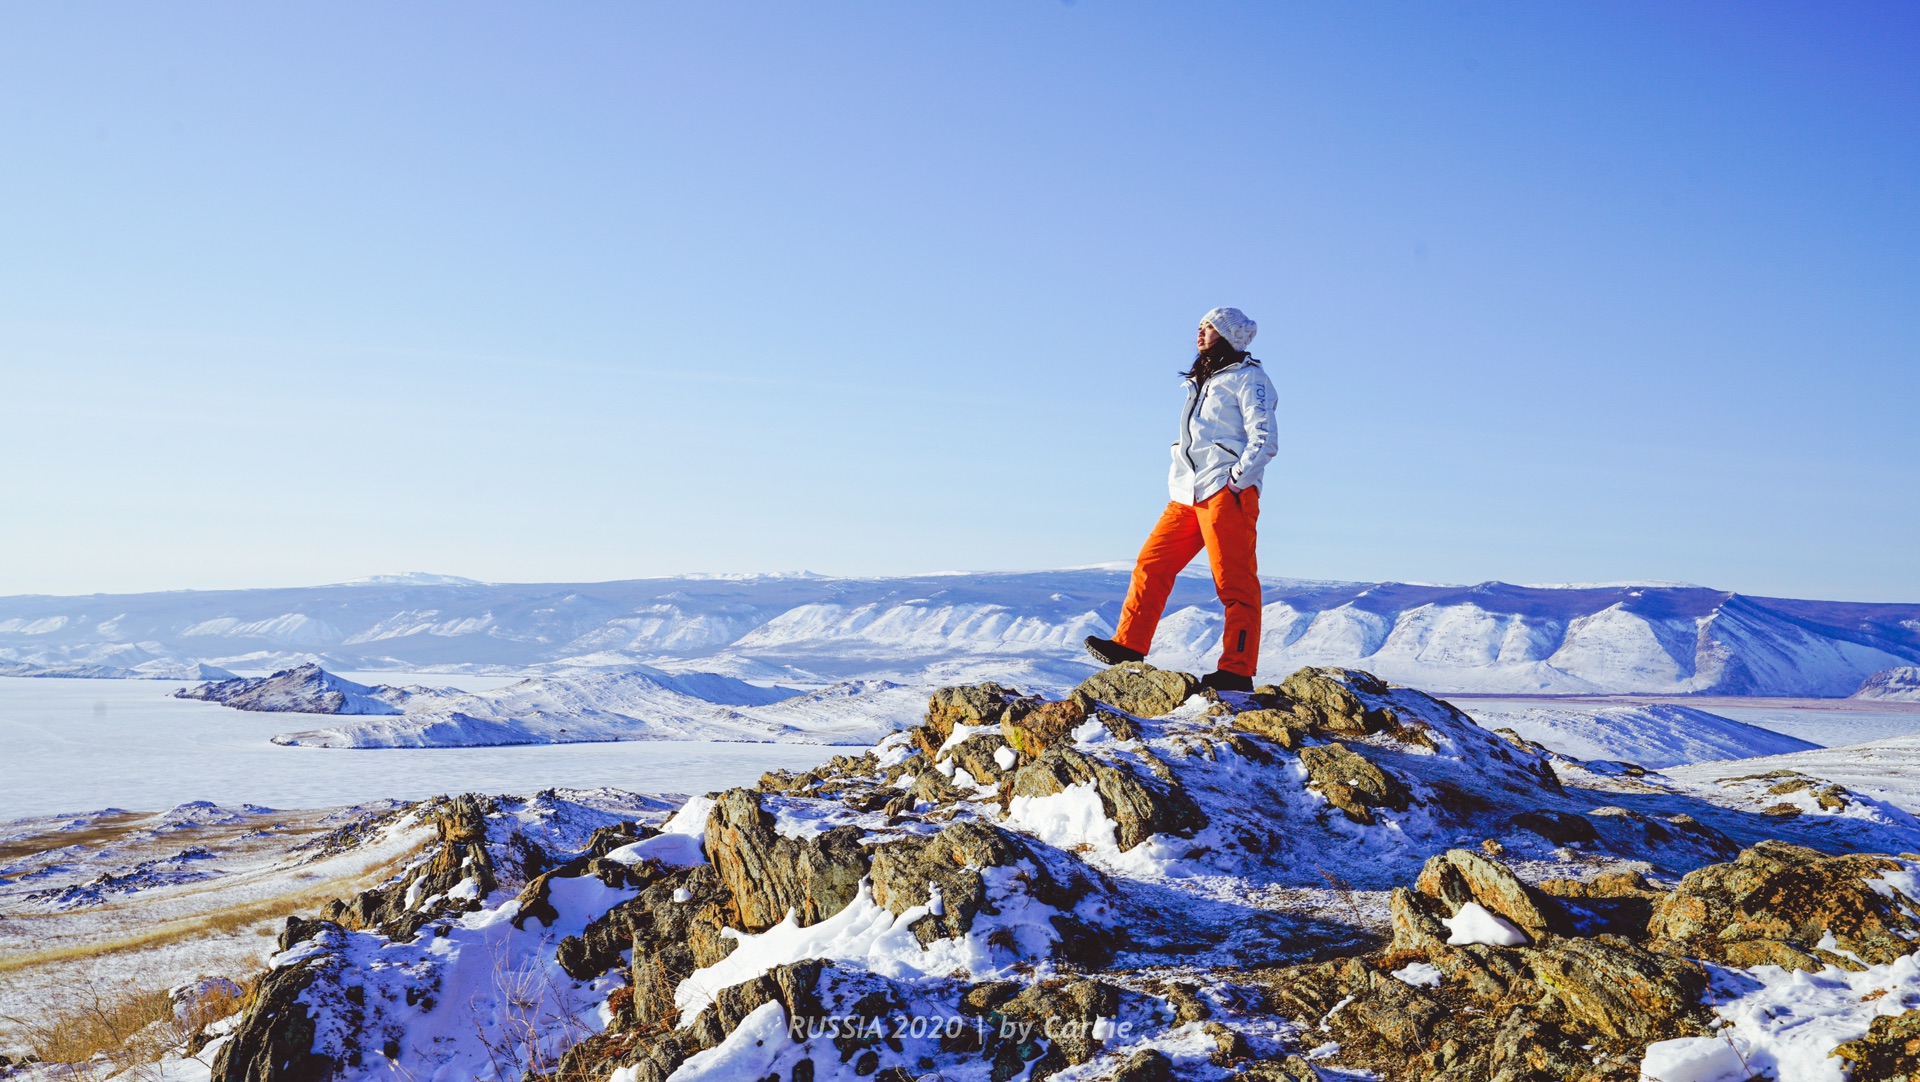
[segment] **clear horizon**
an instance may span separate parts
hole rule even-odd
[[[1891,602],[1920,597],[1920,452],[1912,406],[1920,336],[1920,8],[1900,3],[1631,5],[1483,3],[1415,8],[1094,3],[1005,5],[418,6],[347,11],[310,5],[12,8],[0,15],[0,128],[14,167],[0,173],[1,596],[327,584],[410,566],[497,582],[581,582],[802,568],[840,577],[1129,561],[1165,500],[1165,459],[1196,319],[1215,304],[1244,308],[1285,405],[1286,443],[1268,473],[1261,557],[1266,576],[1350,581],[1503,582],[1682,581],[1762,596]]]

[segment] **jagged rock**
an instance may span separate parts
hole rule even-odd
[[[944,913],[923,917],[912,928],[924,945],[943,937],[958,937],[971,929],[976,915],[984,910],[992,913],[982,869],[1011,866],[1024,861],[1037,868],[1023,840],[988,824],[966,819],[949,825],[931,837],[906,839],[876,847],[871,864],[871,885],[874,901],[897,914],[930,901],[930,884],[939,887]],[[1042,871],[1036,877],[1050,881]]]
[[[1216,1042],[1216,1050],[1210,1057],[1210,1061],[1217,1066],[1225,1067],[1250,1058],[1252,1054],[1251,1046],[1240,1032],[1218,1022],[1206,1022],[1202,1028],[1204,1033]]]
[[[1568,937],[1555,939],[1550,949],[1523,949],[1522,955],[1545,999],[1559,1007],[1584,1030],[1612,1040],[1649,1041],[1673,1035],[1674,1022],[1700,1011],[1699,1001],[1708,984],[1704,969],[1690,961],[1647,951],[1615,936],[1605,940]]]
[[[1372,809],[1380,806],[1402,812],[1409,806],[1409,794],[1399,780],[1338,742],[1304,747],[1298,752],[1312,783],[1332,805],[1356,823],[1371,824],[1375,821]]]
[[[780,1002],[789,1019],[817,1020],[827,1013],[818,990],[821,977],[829,963],[814,959],[779,966],[756,978],[721,990],[683,1033],[697,1049],[711,1048],[722,1042],[750,1012],[769,1002]]]
[[[1526,886],[1503,864],[1466,849],[1452,849],[1427,859],[1416,881],[1415,888],[1419,893],[1445,902],[1450,917],[1468,902],[1474,902],[1509,921],[1536,943],[1553,928],[1564,927],[1567,922],[1563,910],[1550,898]]]
[[[1153,1049],[1143,1049],[1130,1056],[1119,1068],[1112,1077],[1112,1082],[1173,1082],[1172,1062],[1165,1054]]]
[[[487,816],[498,808],[490,799],[471,794],[437,800],[433,808],[436,831],[435,852],[426,862],[395,882],[361,892],[350,900],[334,900],[322,909],[322,919],[353,929],[375,929],[397,941],[411,941],[424,926],[446,913],[478,910],[484,898],[500,886],[488,846]],[[447,896],[468,877],[474,879],[476,889],[463,901]],[[534,849],[523,857],[525,868],[537,874],[545,856]],[[529,844],[514,834],[513,839],[526,848]]]
[[[1197,680],[1189,674],[1158,669],[1144,662],[1126,662],[1095,673],[1076,688],[1076,694],[1094,702],[1103,703],[1136,717],[1153,718],[1169,713],[1186,701],[1197,688]]]
[[[811,925],[839,911],[855,897],[868,868],[868,855],[859,840],[864,831],[854,826],[841,826],[804,840],[782,836],[774,830],[775,818],[762,809],[760,794],[749,789],[733,789],[719,795],[708,817],[705,839],[705,853],[731,897],[738,929],[756,933],[780,923],[792,909],[801,925]]]
[[[322,973],[327,958],[318,955],[305,961],[269,970],[260,981],[253,1004],[243,1014],[226,1043],[216,1053],[210,1078],[215,1082],[329,1082],[342,1066],[330,1057],[312,1052],[317,1023],[299,997]],[[338,937],[344,933],[337,923],[304,921],[300,928],[302,941],[330,935]],[[288,933],[295,931],[290,917]]]
[[[915,731],[915,740],[930,759],[952,733],[956,724],[977,725],[998,724],[1008,704],[1020,698],[1018,691],[992,682],[940,688],[930,696],[926,724]]]
[[[1170,774],[1149,783],[1133,772],[1058,745],[1014,773],[1003,787],[1003,798],[1053,796],[1076,784],[1093,781],[1107,816],[1116,823],[1116,842],[1121,850],[1130,850],[1157,832],[1187,836],[1207,825],[1206,815]]]
[[[1905,866],[1891,857],[1864,854],[1825,856],[1814,850],[1777,841],[1763,841],[1740,853],[1734,861],[1698,869],[1685,875],[1674,892],[1657,902],[1647,930],[1658,949],[1740,965],[1803,960],[1799,968],[1818,968],[1819,961],[1850,969],[1887,963],[1913,952],[1920,937],[1920,906],[1883,883],[1879,892],[1867,882]],[[1831,932],[1841,953],[1821,948],[1822,937]]]
[[[1233,728],[1275,741],[1285,748],[1294,749],[1302,744],[1312,726],[1306,719],[1292,712],[1273,709],[1258,709],[1239,713],[1232,718],[1231,724]]]
[[[1320,1082],[1321,1076],[1308,1060],[1298,1055],[1289,1055],[1283,1059],[1258,1061],[1249,1065],[1244,1071],[1234,1077],[1234,1082]]]
[[[687,869],[678,869],[651,882],[637,895],[589,922],[581,935],[564,937],[555,949],[558,963],[575,980],[590,980],[619,963],[621,954],[631,949],[636,986],[654,973],[682,975],[720,961],[733,950],[736,942],[722,934],[734,910],[731,897],[713,866],[703,865]],[[686,901],[674,901],[680,890],[687,891]]]
[[[1009,741],[1000,735],[991,733],[980,733],[972,736],[948,749],[946,757],[982,784],[996,785],[1007,772],[1000,764],[996,756],[1001,748],[1008,746]]]
[[[1099,1054],[1104,1042],[1093,1033],[1097,1021],[1117,1017],[1120,1005],[1120,990],[1098,979],[1064,980],[1052,979],[1027,987],[1001,1004],[996,1013],[1003,1017],[1031,1024],[1034,1035],[1048,1034],[1045,1052],[1033,1063],[1029,1079],[1043,1079],[1066,1067],[1087,1062]],[[1008,1058],[1003,1052],[996,1067]]]
[[[1085,721],[1088,715],[1087,700],[1077,695],[1055,702],[1015,703],[1009,707],[1001,724],[1001,733],[1006,743],[1022,754],[1032,757],[1042,754],[1047,748],[1065,741],[1070,733]]]
[[[1644,938],[1654,903],[1666,894],[1654,887],[1637,871],[1602,873],[1585,882],[1562,878],[1548,879],[1538,885],[1538,890],[1555,898],[1575,901],[1587,917],[1580,922],[1582,932],[1604,931],[1633,938]],[[1595,919],[1599,927],[1590,926]]]
[[[1366,706],[1355,692],[1381,696],[1389,690],[1384,682],[1364,671],[1335,668],[1302,667],[1287,677],[1280,686],[1279,692],[1293,703],[1293,712],[1314,727],[1335,733],[1376,733],[1395,727],[1397,719],[1391,710]]]
[[[1436,899],[1428,899],[1404,887],[1394,887],[1389,896],[1392,936],[1390,949],[1395,953],[1424,954],[1444,945],[1450,934],[1440,920],[1441,916],[1450,916]]]
[[[1711,1014],[1698,1000],[1707,987],[1704,970],[1690,962],[1646,951],[1616,937],[1585,939],[1554,937],[1546,947],[1505,950],[1480,946],[1446,947],[1327,962],[1280,971],[1271,996],[1275,1009],[1312,1029],[1326,1029],[1342,1046],[1337,1062],[1345,1068],[1365,1067],[1392,1078],[1478,1082],[1489,1079],[1629,1082],[1638,1076],[1631,1066],[1649,1041],[1703,1032]],[[1388,972],[1411,959],[1426,959],[1442,971],[1444,981],[1439,989],[1410,987]],[[1602,1061],[1615,1064],[1618,1073],[1594,1070]]]
[[[1920,1082],[1920,1010],[1909,1010],[1900,1014],[1873,1018],[1866,1036],[1838,1045],[1831,1054],[1848,1064],[1850,1078],[1880,1082]]]

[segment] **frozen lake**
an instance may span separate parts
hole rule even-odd
[[[527,793],[550,787],[613,786],[643,792],[700,793],[752,782],[768,768],[808,769],[849,748],[816,745],[660,741],[454,749],[341,750],[281,747],[268,742],[272,735],[311,726],[313,715],[247,713],[214,704],[168,697],[180,684],[162,681],[0,678],[0,819],[118,807],[135,811],[163,810],[193,800],[287,808],[335,806],[391,797],[409,799],[462,791]],[[348,675],[363,682],[418,683],[478,690],[511,683],[513,678],[384,673]]]

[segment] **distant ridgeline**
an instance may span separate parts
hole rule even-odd
[[[175,673],[190,664],[265,670],[317,660],[331,670],[486,669],[681,663],[752,680],[838,679],[867,674],[932,675],[983,662],[1021,660],[1070,682],[1084,635],[1110,632],[1128,581],[1121,570],[1071,570],[859,579],[808,576],[700,577],[583,584],[491,584],[399,578],[308,588],[0,598],[0,672],[22,674],[64,669],[76,675]],[[1268,579],[1261,673],[1278,676],[1307,664],[1351,666],[1438,692],[1614,692],[1848,696],[1878,672],[1920,664],[1920,604],[1872,604],[1762,598],[1692,586],[1626,585],[1547,587],[1337,583]],[[1209,670],[1221,622],[1210,581],[1187,575],[1176,589],[1153,660],[1163,666]]]

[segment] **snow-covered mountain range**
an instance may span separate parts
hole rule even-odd
[[[651,665],[669,671],[707,671],[758,681],[828,682],[850,678],[963,679],[986,663],[1048,683],[1072,683],[1088,669],[1078,643],[1087,634],[1110,632],[1127,586],[1125,570],[1098,568],[1020,573],[974,573],[862,579],[809,576],[689,577],[582,584],[483,584],[441,576],[385,576],[331,587],[0,598],[0,663],[18,672],[87,666],[126,670],[203,663],[233,669],[277,669],[315,660],[333,671],[513,671]],[[1920,604],[1876,604],[1767,598],[1683,585],[1455,586],[1268,579],[1261,676],[1277,678],[1307,664],[1352,666],[1439,692],[1550,693],[1688,693],[1847,696],[1875,673],[1920,663]],[[1169,667],[1210,670],[1221,619],[1205,574],[1188,574],[1175,590],[1153,659]]]

